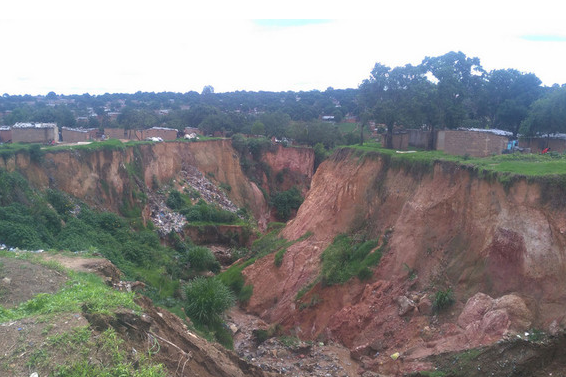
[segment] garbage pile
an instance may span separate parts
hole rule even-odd
[[[195,199],[202,199],[208,203],[217,205],[222,209],[234,213],[238,211],[238,207],[231,202],[224,191],[207,178],[194,166],[189,166],[179,173],[181,191],[187,192],[195,194]],[[178,233],[182,231],[187,222],[185,216],[170,209],[166,204],[167,196],[161,191],[148,194],[148,198],[151,220],[160,235],[165,236],[173,231]]]
[[[218,187],[207,178],[194,166],[188,166],[186,169],[180,172],[180,176],[184,181],[182,182],[198,192],[203,200],[204,200],[208,203],[212,203],[217,205],[224,210],[236,213],[235,212],[239,209],[228,198],[226,194],[222,189]]]
[[[164,237],[172,231],[180,233],[187,222],[185,216],[179,213],[172,211],[166,204],[166,197],[162,194],[156,193],[148,196],[149,202],[151,220],[161,237]]]

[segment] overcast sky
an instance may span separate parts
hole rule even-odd
[[[470,57],[479,57],[485,70],[512,68],[536,74],[547,85],[566,83],[566,14],[560,1],[541,0],[528,2],[499,0],[466,2],[438,0],[424,1],[350,1],[288,0],[284,1],[170,0],[151,1],[143,0],[2,0],[0,7],[0,94],[46,94],[51,91],[61,94],[103,93],[147,91],[201,92],[204,85],[212,85],[216,92],[243,90],[252,91],[294,91],[333,88],[355,88],[367,77],[377,61],[390,66],[418,64],[427,56],[438,56],[451,51],[461,51]]]

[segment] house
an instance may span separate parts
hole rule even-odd
[[[59,141],[57,124],[53,123],[17,123],[12,126],[12,142],[35,143],[50,143],[48,142]]]
[[[439,130],[436,136],[436,150],[441,150],[448,154],[455,155],[468,155],[474,157],[484,157],[501,154],[507,147],[509,137],[513,135],[509,132],[498,130],[468,129],[462,129],[460,130]]]

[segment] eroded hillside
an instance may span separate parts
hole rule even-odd
[[[361,157],[352,151],[342,150],[320,166],[313,179],[311,188],[295,219],[291,220],[281,234],[287,239],[294,240],[308,233],[312,235],[288,248],[279,267],[275,265],[273,255],[267,256],[244,270],[247,281],[254,285],[254,293],[247,309],[270,322],[282,323],[305,338],[338,340],[349,347],[368,368],[390,373],[400,366],[387,356],[400,351],[407,370],[425,368],[421,362],[425,356],[489,344],[506,336],[536,329],[554,333],[565,326],[563,313],[566,306],[565,246],[566,214],[561,207],[551,204],[561,202],[541,193],[541,185],[520,180],[507,189],[497,181],[478,178],[473,170],[453,163],[438,162],[430,166],[393,166],[390,158],[369,154]],[[320,281],[322,251],[341,233],[354,234],[366,239],[379,237],[383,256],[369,279],[362,281],[356,277],[341,285],[324,286]],[[434,311],[438,293],[456,301],[447,310]]]

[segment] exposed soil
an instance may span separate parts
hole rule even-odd
[[[246,376],[261,377],[273,375],[261,368],[241,359],[234,353],[216,344],[210,343],[190,332],[182,320],[165,310],[154,307],[150,299],[140,296],[137,302],[145,311],[141,315],[128,310],[119,310],[111,315],[92,314],[85,306],[82,312],[58,314],[54,316],[32,317],[0,324],[0,376],[28,376],[35,372],[42,376],[48,375],[58,366],[75,360],[74,350],[65,345],[61,346],[54,345],[49,339],[55,336],[72,332],[74,329],[88,327],[92,330],[91,339],[95,345],[100,332],[112,327],[125,342],[125,346],[132,363],[137,362],[137,356],[157,344],[159,351],[152,356],[152,361],[165,365],[169,376],[231,377],[242,377]],[[64,275],[45,266],[32,263],[22,259],[0,258],[3,283],[9,282],[11,289],[1,296],[2,306],[17,305],[28,300],[38,293],[56,293],[67,279]],[[55,260],[67,267],[75,270],[100,274],[110,283],[119,288],[126,284],[114,283],[119,277],[119,271],[107,260],[47,254],[37,254],[46,259]],[[99,348],[90,350],[89,363],[104,363],[105,356]]]
[[[40,293],[52,293],[57,291],[64,283],[67,279],[65,275],[61,273],[27,261],[0,257],[0,305],[8,308],[12,308],[20,303],[28,300]]]

